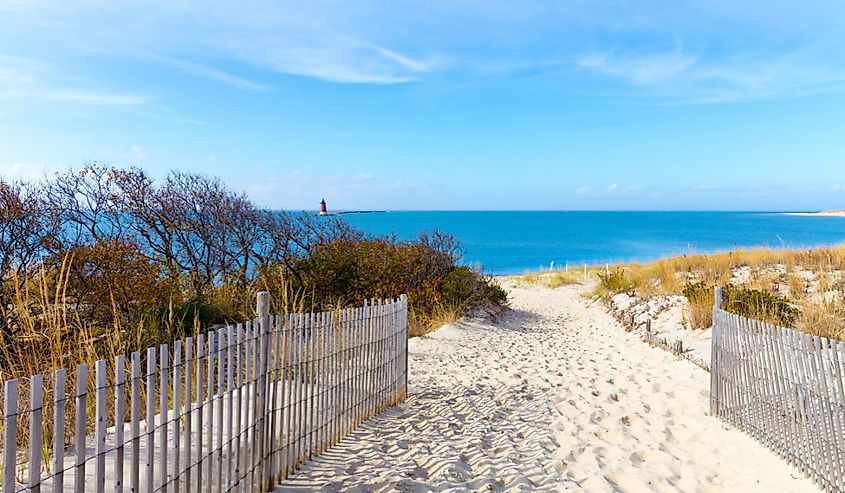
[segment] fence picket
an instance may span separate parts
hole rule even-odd
[[[206,493],[211,493],[214,479],[214,461],[213,457],[214,453],[213,435],[215,390],[214,391],[215,347],[215,333],[211,330],[207,335],[207,350],[206,354],[207,372],[206,378],[207,386],[207,397],[204,403],[208,407],[207,418],[202,420],[206,423],[206,444],[207,453],[202,457],[206,464]]]
[[[180,340],[174,341],[173,351],[172,370],[172,396],[173,402],[172,406],[173,416],[173,455],[174,461],[172,470],[175,477],[171,481],[173,488],[176,493],[180,492],[180,483],[182,475],[181,460],[181,432],[180,419],[183,415],[181,399],[182,399],[182,380],[181,376],[182,364],[182,344]]]
[[[105,435],[106,425],[106,360],[98,360],[95,364],[95,451],[96,462],[95,488],[98,493],[103,493],[105,490],[105,459],[106,439]]]
[[[195,446],[196,463],[196,487],[194,491],[201,493],[203,490],[203,467],[204,463],[203,448],[203,432],[202,427],[204,410],[203,385],[203,369],[205,350],[205,334],[198,334],[196,342],[196,356],[195,360],[196,382],[196,403],[195,408],[197,420],[197,426]]]
[[[310,326],[308,344],[308,402],[308,425],[306,435],[306,453],[307,459],[311,460],[314,448],[316,421],[317,386],[316,379],[317,353],[318,329],[319,314],[311,313],[308,318]]]
[[[3,493],[15,493],[15,473],[17,454],[17,425],[18,403],[18,380],[10,380],[5,382],[4,387],[4,445],[3,450],[4,454],[3,475]]]
[[[124,448],[125,418],[125,399],[126,395],[125,380],[125,358],[122,354],[115,357],[114,378],[114,386],[115,434],[115,456],[114,479],[114,493],[122,493],[123,489],[124,468],[125,452]]]
[[[76,392],[75,403],[76,411],[75,434],[75,447],[76,459],[74,471],[74,491],[77,493],[84,493],[85,483],[85,455],[86,453],[85,442],[87,419],[87,385],[88,369],[87,365],[78,365],[77,369]]]
[[[241,437],[242,433],[242,416],[244,379],[243,376],[243,363],[242,359],[243,353],[243,327],[240,323],[236,325],[236,345],[237,349],[236,356],[236,372],[237,400],[235,421],[237,429],[237,434],[235,440],[235,480],[234,485],[239,487],[242,471]]]
[[[53,470],[54,472],[52,493],[63,493],[64,489],[64,462],[65,440],[65,424],[66,402],[65,390],[66,382],[66,369],[57,369],[54,374],[53,427]]]
[[[145,423],[147,447],[146,448],[147,455],[145,468],[146,474],[147,493],[154,493],[156,488],[154,472],[155,446],[155,399],[156,393],[155,388],[156,366],[156,348],[149,348],[147,353],[146,394],[146,410]]]
[[[226,431],[226,454],[227,458],[226,475],[226,491],[231,491],[233,484],[232,477],[234,468],[233,451],[233,441],[234,437],[233,432],[233,391],[234,387],[233,382],[233,372],[234,368],[233,363],[234,346],[233,341],[234,333],[232,325],[226,327],[227,352],[226,363],[226,404],[227,408]]]
[[[224,340],[226,340],[225,335],[224,328],[220,328],[217,334],[217,392],[216,396],[217,402],[216,428],[217,436],[217,445],[215,449],[216,463],[216,480],[215,491],[218,493],[222,492],[223,480],[223,451],[224,447],[223,436],[224,412],[223,403],[225,387],[225,351]]]
[[[265,463],[265,452],[267,421],[267,387],[269,344],[268,340],[269,328],[269,292],[264,291],[257,294],[256,303],[256,309],[258,329],[257,343],[258,361],[258,379],[255,398],[257,414],[256,447],[256,464],[257,468],[256,475],[258,479],[257,483],[262,490],[268,488]]]
[[[168,375],[170,370],[169,365],[169,356],[168,345],[160,345],[159,380],[159,392],[160,402],[159,406],[160,420],[159,433],[160,431],[159,448],[159,476],[160,492],[166,493],[168,488],[168,479],[167,475],[168,467],[167,459],[168,453],[168,425],[169,415],[168,411],[169,407],[169,390]]]
[[[30,413],[28,481],[29,491],[35,493],[40,492],[41,478],[41,453],[43,426],[43,375],[35,375],[30,378]]]
[[[276,476],[276,466],[275,468],[277,433],[276,419],[277,391],[278,386],[277,377],[277,363],[276,359],[278,352],[276,348],[277,344],[277,333],[275,329],[275,320],[273,316],[268,316],[268,333],[267,337],[268,345],[268,349],[267,366],[268,370],[267,380],[268,384],[267,393],[267,415],[268,419],[265,426],[267,429],[265,447],[265,481],[267,485],[273,484]]]
[[[194,351],[194,342],[192,337],[187,337],[185,343],[184,401],[184,407],[185,411],[184,418],[185,423],[184,446],[184,451],[185,457],[183,469],[184,478],[183,483],[185,493],[191,492],[192,454],[192,418],[194,405],[193,404],[193,391],[192,387],[194,367],[193,355]]]
[[[139,475],[140,463],[140,428],[139,424],[141,395],[140,390],[141,377],[140,356],[140,352],[133,352],[131,355],[131,369],[130,373],[131,383],[131,396],[130,425],[132,456],[132,461],[130,467],[130,489],[131,493],[140,493],[140,479]]]
[[[831,345],[831,353],[833,362],[836,386],[838,391],[837,396],[836,411],[838,436],[835,442],[841,461],[845,464],[845,450],[843,447],[845,440],[845,388],[843,388],[843,368],[842,364],[845,360],[840,356],[845,348],[844,344],[840,342],[833,342]],[[837,486],[839,490],[845,490],[845,466],[839,473],[838,483]]]

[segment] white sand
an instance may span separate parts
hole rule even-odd
[[[784,215],[801,216],[808,216],[831,217],[845,217],[845,210],[828,210],[830,211],[812,212],[802,212],[784,213]]]
[[[682,340],[685,357],[693,361],[699,361],[709,366],[711,351],[712,328],[698,329],[690,329],[685,321],[688,311],[688,303],[683,295],[660,295],[645,299],[623,293],[614,296],[610,301],[610,306],[626,321],[633,314],[637,333],[643,334],[645,327],[646,321],[651,320],[651,329],[654,334],[671,342]]]
[[[751,438],[708,415],[709,374],[689,362],[642,343],[636,334],[624,332],[620,325],[598,305],[589,306],[576,285],[558,289],[509,287],[514,311],[494,326],[477,321],[446,327],[428,337],[411,340],[411,385],[408,403],[392,409],[367,423],[320,458],[315,459],[277,491],[479,491],[525,490],[550,491],[819,491],[808,479]]]

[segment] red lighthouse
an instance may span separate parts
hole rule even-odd
[[[327,213],[327,208],[326,204],[325,199],[322,199],[321,203],[320,201],[320,210],[319,214],[322,215],[326,215]]]

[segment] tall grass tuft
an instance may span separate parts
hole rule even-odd
[[[701,281],[696,283],[688,283],[684,288],[682,292],[688,301],[688,314],[687,319],[692,329],[704,329],[712,326],[712,313],[714,301],[714,294],[713,289],[706,281]]]

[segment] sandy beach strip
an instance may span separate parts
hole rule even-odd
[[[845,210],[827,210],[829,211],[813,212],[795,212],[783,213],[784,215],[797,216],[805,216],[828,217],[845,217]]]
[[[509,285],[513,311],[494,324],[476,320],[445,327],[426,337],[410,340],[410,400],[369,421],[321,457],[315,459],[275,491],[682,491],[686,492],[729,491],[818,491],[817,487],[787,463],[743,433],[708,415],[709,374],[691,363],[643,343],[635,334],[628,333],[600,306],[584,298],[582,285],[555,289]]]

